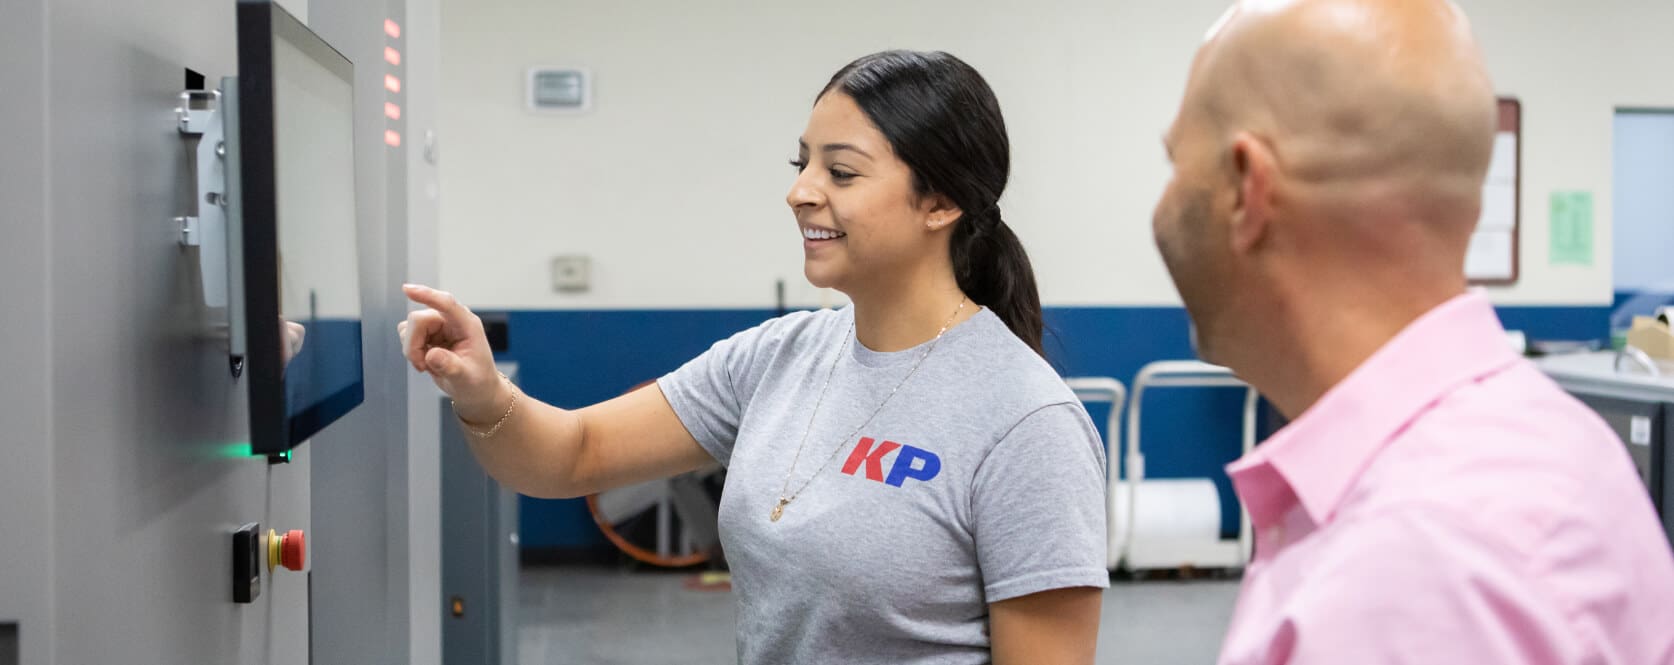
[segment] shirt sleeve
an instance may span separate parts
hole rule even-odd
[[[1080,403],[1067,402],[1045,407],[1025,417],[995,445],[977,471],[972,492],[972,516],[978,562],[983,576],[987,602],[992,603],[1054,589],[1076,587],[1108,587],[1110,575],[1105,567],[1107,551],[1105,469],[1102,443]]]
[[[1312,564],[1306,589],[1289,602],[1276,632],[1267,644],[1268,662],[1301,665],[1351,663],[1399,665],[1441,663],[1510,663],[1577,664],[1589,661],[1558,600],[1544,587],[1544,581],[1524,564],[1524,555],[1432,511],[1398,510],[1334,528],[1328,557]]]
[[[788,317],[771,320],[715,343],[709,350],[658,380],[658,385],[683,425],[699,444],[724,466],[728,464],[744,413],[782,339]]]

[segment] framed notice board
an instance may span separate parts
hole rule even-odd
[[[1481,215],[1467,254],[1465,269],[1468,280],[1473,284],[1488,285],[1508,285],[1517,282],[1519,271],[1521,145],[1521,104],[1516,98],[1499,98],[1498,103],[1498,131],[1495,136],[1492,162],[1483,187]]]

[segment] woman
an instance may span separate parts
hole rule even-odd
[[[409,285],[407,295],[426,307],[401,325],[408,359],[452,397],[478,459],[498,480],[530,496],[571,497],[696,469],[713,459],[729,466],[719,523],[739,602],[738,650],[743,663],[1092,663],[1105,570],[1104,456],[1097,434],[1075,396],[1041,357],[1042,316],[1031,265],[996,206],[1009,175],[1009,143],[996,98],[976,70],[946,54],[893,51],[864,57],[839,71],[818,97],[793,164],[798,174],[787,199],[803,239],[806,276],[814,285],[839,289],[854,303],[843,310],[793,313],[730,337],[652,386],[589,408],[569,412],[529,399],[495,373],[479,320],[445,293]]]

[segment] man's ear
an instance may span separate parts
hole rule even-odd
[[[1276,157],[1268,144],[1259,138],[1246,132],[1240,132],[1233,140],[1230,154],[1237,194],[1230,219],[1231,225],[1229,236],[1234,252],[1240,254],[1248,253],[1263,241],[1274,219],[1274,192],[1278,166]]]

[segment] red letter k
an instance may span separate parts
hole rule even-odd
[[[898,443],[886,441],[874,448],[875,440],[869,437],[861,439],[845,463],[841,473],[848,475],[854,475],[864,461],[866,468],[866,477],[871,480],[882,482],[884,478],[881,458],[900,447]]]

